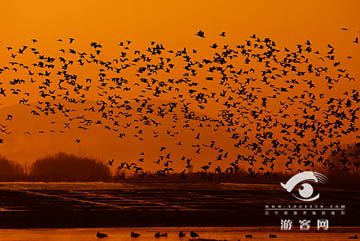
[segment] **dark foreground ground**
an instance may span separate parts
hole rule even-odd
[[[304,205],[309,203],[299,202],[277,184],[178,184],[121,184],[99,183],[0,183],[0,228],[28,228],[117,227],[138,226],[136,227],[174,226],[279,226],[281,218],[289,218],[294,220],[311,219],[315,223],[317,218],[328,219],[331,226],[360,226],[360,189],[356,186],[338,187],[318,189],[321,195],[319,200],[311,203],[313,205],[323,205],[323,210],[309,209],[306,215],[299,212],[294,216],[291,209],[286,216],[282,208],[277,215],[274,210],[270,210],[269,214],[265,216],[265,206],[280,205],[284,208],[289,205],[300,204]],[[340,210],[335,209],[335,214],[326,209],[331,205],[346,205],[345,213],[341,214]],[[325,209],[326,213],[321,214]],[[311,213],[315,210],[316,214]]]

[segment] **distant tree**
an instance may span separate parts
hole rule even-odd
[[[360,160],[356,160],[358,161],[354,161],[353,164],[354,165],[356,169],[356,173],[359,174],[360,162]]]
[[[95,160],[90,158],[80,157],[74,155],[63,153],[59,153],[52,156],[48,156],[44,158],[36,160],[32,166],[30,170],[30,180],[43,181],[69,181],[73,182],[98,181],[110,181],[112,178],[112,176],[108,166]]]
[[[0,181],[15,181],[22,180],[25,178],[24,169],[18,164],[12,161],[11,161],[4,157],[0,156]]]
[[[360,162],[360,143],[354,143],[343,148],[334,155],[333,154],[330,158],[331,162],[334,163],[334,171],[337,170],[359,174]]]

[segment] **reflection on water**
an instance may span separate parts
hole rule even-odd
[[[202,238],[206,239],[227,240],[246,240],[245,235],[249,234],[253,235],[251,240],[269,240],[269,234],[272,234],[272,240],[289,240],[307,241],[312,240],[321,241],[325,240],[329,241],[334,240],[338,241],[343,240],[349,240],[349,237],[354,236],[355,234],[359,235],[360,228],[333,228],[326,232],[281,232],[277,229],[273,227],[259,228],[206,227],[202,228],[197,227],[193,228],[180,228],[171,227],[167,228],[98,228],[76,229],[51,229],[9,230],[0,230],[0,240],[4,241],[83,241],[100,240],[96,238],[96,232],[100,231],[109,235],[105,240],[119,240],[123,241],[130,240],[132,241],[137,240],[141,241],[154,240],[159,240],[154,237],[154,233],[158,231],[168,233],[168,237],[160,238],[160,240],[172,241],[173,240],[190,240],[188,232],[191,230],[198,232]],[[142,234],[139,238],[135,239],[130,237],[131,230]],[[178,232],[181,230],[187,232],[186,238],[178,238]]]

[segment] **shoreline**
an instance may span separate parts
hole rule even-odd
[[[256,232],[266,232],[289,233],[312,233],[316,234],[327,233],[333,233],[356,232],[360,232],[360,226],[353,226],[355,227],[347,226],[338,226],[332,227],[325,231],[318,231],[314,229],[309,230],[305,231],[300,231],[299,229],[295,229],[287,231],[283,231],[277,226],[215,226],[166,226],[168,227],[157,226],[141,227],[143,226],[129,227],[107,227],[97,226],[99,227],[81,228],[76,227],[72,228],[11,228],[0,228],[0,232],[11,231],[15,230],[30,231],[37,231],[60,230],[100,230],[137,230],[160,230],[158,231],[167,230],[171,231],[184,230],[189,230],[193,229],[195,230],[199,229],[205,231],[211,230],[212,231],[219,231],[226,232],[241,231]]]

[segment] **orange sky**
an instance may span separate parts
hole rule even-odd
[[[66,36],[73,36],[84,42],[95,40],[108,44],[115,44],[115,40],[122,39],[131,39],[139,44],[155,39],[175,46],[194,45],[194,40],[192,36],[195,30],[203,29],[210,35],[224,31],[228,32],[228,41],[241,39],[255,33],[271,37],[281,43],[291,44],[302,40],[311,39],[317,45],[325,44],[330,41],[339,46],[360,32],[359,10],[360,6],[359,1],[315,1],[307,0],[295,3],[284,0],[280,1],[243,1],[233,0],[223,1],[217,0],[209,2],[204,0],[194,1],[187,0],[181,1],[174,1],[158,0],[148,1],[86,0],[73,1],[64,0],[59,3],[43,0],[24,1],[18,0],[4,0],[2,4],[0,19],[2,26],[0,31],[1,43],[6,44],[23,44],[26,40],[36,37],[42,41],[52,45],[54,39]],[[339,34],[339,27],[348,27],[351,31],[346,34]]]
[[[200,29],[205,31],[208,38],[209,44],[223,31],[227,32],[226,43],[236,43],[244,41],[250,35],[254,33],[264,37],[269,37],[276,41],[280,46],[291,46],[310,39],[315,46],[322,50],[329,43],[335,46],[341,58],[351,54],[354,58],[350,61],[345,60],[345,67],[355,76],[360,76],[360,48],[351,44],[355,37],[360,35],[360,1],[314,1],[310,0],[300,1],[258,1],[220,0],[208,1],[202,0],[194,1],[186,0],[180,1],[158,0],[149,1],[87,0],[63,0],[58,2],[43,0],[22,1],[18,0],[4,0],[0,10],[0,48],[7,46],[21,46],[29,43],[31,39],[35,38],[39,40],[41,48],[53,53],[58,47],[57,39],[71,37],[76,38],[76,46],[80,47],[87,46],[92,40],[102,43],[110,53],[120,40],[130,39],[139,47],[145,46],[152,40],[162,42],[173,48],[181,48],[185,46],[198,47],[204,45],[199,39],[194,37],[194,33]],[[69,150],[76,153],[88,154],[104,160],[113,156],[121,157],[125,153],[119,154],[116,149],[104,144],[99,152],[94,152],[93,148],[81,150],[66,142],[63,146],[52,142],[52,136],[34,140],[25,140],[26,137],[18,137],[12,140],[12,146],[5,147],[2,151],[5,156],[24,162],[32,160],[46,153],[51,153],[55,151]],[[94,138],[89,138],[90,146],[101,146],[103,142]],[[132,149],[133,142],[125,144],[124,149]],[[350,30],[345,32],[339,29],[344,26]],[[102,139],[104,135],[94,134]],[[126,158],[131,158],[131,154],[127,154]],[[5,51],[0,49],[0,56]],[[60,142],[67,140],[65,136]]]

